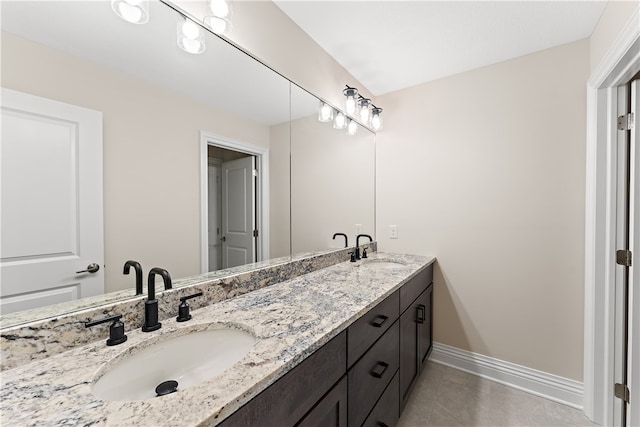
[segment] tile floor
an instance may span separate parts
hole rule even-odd
[[[594,426],[582,411],[491,381],[429,361],[426,368],[417,382],[397,427],[467,426]]]

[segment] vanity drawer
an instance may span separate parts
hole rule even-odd
[[[348,372],[348,426],[360,426],[363,422],[391,380],[398,369],[399,363],[398,345],[399,341],[399,323],[397,320],[389,329],[354,366]]]
[[[396,291],[368,312],[355,322],[348,328],[347,345],[347,355],[348,367],[352,366],[366,351],[375,341],[387,331],[399,316],[399,291]]]
[[[427,287],[433,280],[433,263],[421,271],[400,288],[400,313],[403,313],[413,302]]]
[[[391,427],[395,427],[399,420],[399,375],[397,372],[380,399],[364,423],[362,427],[379,427],[384,426]]]

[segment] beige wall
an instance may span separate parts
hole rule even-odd
[[[609,1],[599,21],[590,38],[591,71],[593,72],[600,63],[609,49],[615,41],[619,33],[630,20],[635,10],[638,9],[640,3],[635,0],[626,0],[624,1]],[[640,26],[640,23],[635,24]]]
[[[377,136],[377,225],[380,250],[435,255],[438,259],[435,280],[435,341],[577,380],[582,379],[583,330],[584,178],[586,111],[585,86],[589,69],[589,42],[584,40],[379,97],[379,102],[385,106],[385,130]],[[388,225],[398,224],[398,240],[389,239]]]
[[[140,261],[146,271],[155,266],[167,268],[174,278],[200,273],[200,163],[199,132],[203,130],[261,146],[269,146],[269,128],[209,107],[196,101],[57,51],[3,32],[2,37],[2,86],[104,112],[104,181],[105,277],[107,292],[132,287],[132,277],[122,275],[122,267],[127,258]]]
[[[317,120],[317,115],[291,121],[291,196],[292,201],[291,212],[292,253],[308,252],[320,249],[339,248],[344,247],[344,238],[331,239],[335,232],[347,233],[350,246],[354,246],[356,241],[356,224],[360,224],[361,233],[374,236],[375,230],[374,217],[375,143],[375,136],[370,132],[359,127],[356,135],[350,136],[333,128],[332,123],[322,123]],[[360,239],[362,244],[368,241]]]

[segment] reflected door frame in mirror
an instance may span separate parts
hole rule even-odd
[[[256,222],[258,233],[257,256],[258,261],[269,259],[269,243],[270,239],[269,226],[269,149],[267,148],[236,140],[204,131],[200,131],[200,212],[201,224],[200,228],[201,248],[200,252],[201,256],[200,267],[202,273],[209,273],[208,208],[208,149],[210,145],[255,156],[258,178],[256,212]]]

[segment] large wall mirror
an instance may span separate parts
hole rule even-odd
[[[328,235],[339,231],[353,234],[355,224],[361,224],[363,233],[373,233],[374,135],[362,128],[359,137],[343,141],[343,134],[315,121],[319,101],[248,55],[209,32],[205,32],[205,51],[197,56],[179,49],[176,42],[176,27],[185,17],[162,2],[150,2],[149,22],[141,26],[125,22],[111,11],[110,2],[2,1],[2,88],[102,113],[102,166],[104,233],[102,245],[104,251],[103,266],[96,275],[103,275],[105,294],[87,299],[93,305],[134,296],[134,275],[123,276],[123,262],[132,259],[141,263],[146,274],[151,267],[166,268],[179,286],[180,279],[213,270],[211,277],[222,276],[245,266],[248,270],[268,260],[286,262],[292,253],[326,250],[343,246]],[[356,195],[370,198],[356,202],[367,217],[344,204],[345,198],[355,202],[350,184],[336,187],[336,163],[315,167],[314,158],[321,162],[339,159],[358,177],[360,188]],[[229,198],[246,207],[240,196],[227,197],[239,185],[222,183],[222,176],[241,177],[234,182],[252,181],[253,185],[243,189],[246,202],[254,205],[246,215],[251,226],[239,222]],[[230,240],[224,232],[244,227],[253,235],[253,246],[230,250],[222,245]],[[29,256],[13,255],[3,241],[2,268],[27,260]],[[12,323],[10,310],[2,310],[2,327],[39,317],[36,309]],[[43,316],[61,313],[81,305],[57,304]],[[19,299],[33,291],[17,283],[10,292]],[[34,160],[49,164],[54,157],[33,156],[34,170],[49,170]],[[3,232],[13,226],[4,219],[18,215],[6,215],[5,186],[3,182]],[[3,273],[2,298],[9,289]],[[5,131],[3,126],[3,161],[11,157],[5,154]],[[19,224],[24,230],[37,229],[26,223]],[[36,205],[38,212],[47,210],[47,205]],[[317,205],[307,204],[310,195]],[[8,111],[3,100],[3,115]]]

